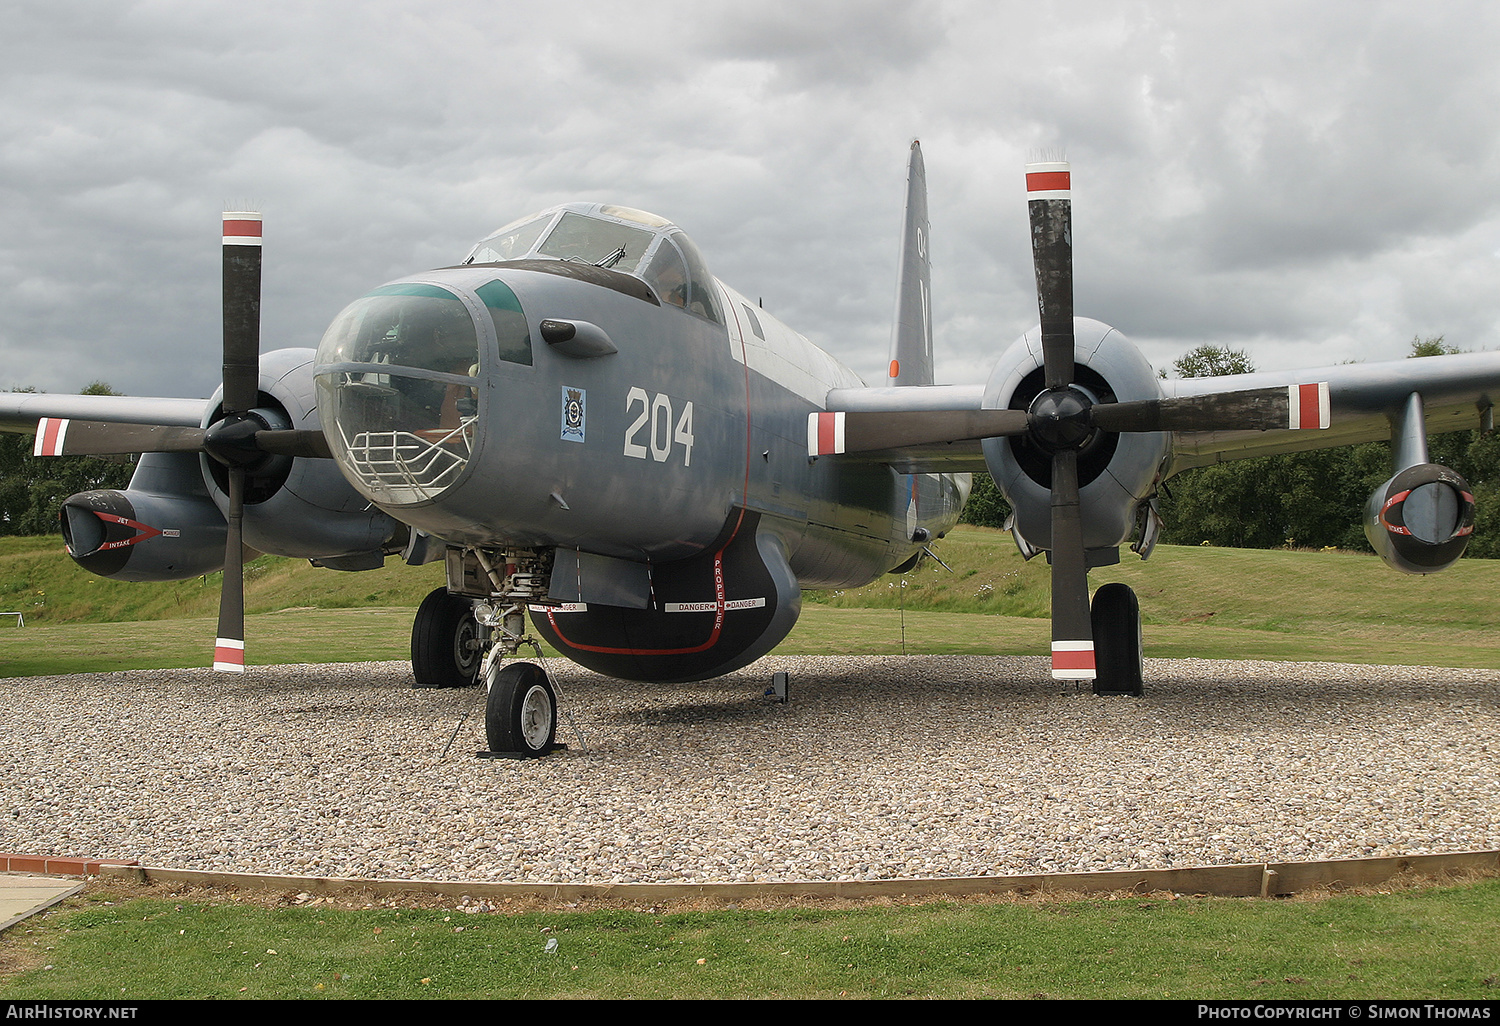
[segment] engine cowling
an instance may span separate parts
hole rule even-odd
[[[405,528],[354,490],[332,460],[273,456],[249,473],[243,519],[244,543],[256,551],[309,560],[339,569],[357,570],[379,568],[386,554],[405,540]],[[312,376],[313,349],[287,349],[261,355],[260,398],[253,413],[273,428],[317,429],[320,425]],[[223,467],[207,456],[200,456],[202,483],[219,510],[228,511],[227,476]],[[218,416],[215,409],[206,419],[205,426]]]
[[[1365,506],[1364,529],[1371,546],[1389,566],[1408,574],[1428,574],[1445,570],[1462,556],[1474,528],[1475,506],[1472,489],[1460,474],[1443,465],[1423,463],[1401,470],[1372,493]]]
[[[1139,516],[1138,509],[1154,495],[1162,465],[1171,448],[1168,434],[1161,432],[1114,433],[1097,430],[1078,454],[1078,475],[1083,504],[1083,533],[1090,560],[1111,560],[1115,548],[1131,536]],[[1027,559],[1051,547],[1051,456],[1026,436],[984,439],[983,450],[989,471],[1013,508],[1012,529],[1018,545]],[[1093,402],[1118,402],[1162,397],[1157,375],[1136,347],[1121,333],[1099,321],[1074,318],[1076,387]],[[986,409],[1026,409],[1044,385],[1044,356],[1038,329],[1023,335],[1000,357],[987,383],[983,404]]]

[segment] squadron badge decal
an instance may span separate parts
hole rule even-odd
[[[562,392],[561,439],[583,443],[585,438],[586,390],[563,385]]]

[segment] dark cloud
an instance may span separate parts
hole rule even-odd
[[[519,214],[570,199],[612,200],[664,213],[696,237],[714,271],[868,376],[879,376],[888,345],[906,146],[921,136],[931,183],[939,374],[970,380],[1035,318],[1020,164],[1040,151],[1062,148],[1074,162],[1079,311],[1117,324],[1160,363],[1203,341],[1254,349],[1260,366],[1401,356],[1412,334],[1443,334],[1466,349],[1500,345],[1494,278],[1500,239],[1496,17],[1484,5],[1084,3],[1006,6],[965,2],[765,5],[665,2],[538,5],[380,1],[357,5],[78,2],[61,7],[23,0],[10,6],[0,62],[0,382],[69,390],[100,376],[135,393],[206,394],[217,380],[217,215],[223,204],[258,203],[267,214],[266,344],[313,345],[339,307],[381,280],[457,259],[477,237]]]

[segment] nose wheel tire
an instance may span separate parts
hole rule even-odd
[[[483,630],[473,616],[473,601],[448,593],[445,588],[438,588],[429,594],[421,604],[414,618],[411,641],[411,655],[416,687],[466,687],[479,683],[479,671],[483,656]]]
[[[530,663],[512,663],[502,666],[495,675],[487,696],[485,723],[487,744],[491,753],[534,757],[544,755],[554,747],[557,724],[557,701],[555,692],[542,668]]]

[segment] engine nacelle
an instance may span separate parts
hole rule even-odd
[[[1114,561],[1116,547],[1129,538],[1136,526],[1139,507],[1154,496],[1162,465],[1170,450],[1170,436],[1163,432],[1112,433],[1097,430],[1078,455],[1078,475],[1082,502],[1084,539],[1090,565],[1105,565],[1099,560]],[[1051,456],[1025,436],[986,439],[982,442],[986,465],[1014,510],[1012,526],[1019,547],[1028,558],[1051,546]],[[1123,334],[1100,322],[1075,317],[1075,372],[1077,388],[1097,403],[1161,398],[1161,386],[1149,363]],[[999,359],[986,386],[983,405],[986,409],[1026,409],[1044,385],[1044,359],[1039,330],[1033,330],[1016,341]]]
[[[60,516],[70,555],[84,568],[100,576],[127,581],[181,580],[222,569],[227,533],[227,471],[204,454],[143,454],[126,491],[100,490],[73,495],[64,504]],[[381,567],[387,552],[398,551],[406,539],[405,527],[367,501],[350,486],[332,460],[273,456],[248,469],[242,535],[247,549],[309,560],[338,569],[361,570]],[[319,427],[311,373],[313,350],[277,350],[261,357],[260,399],[252,415],[270,429]],[[217,409],[210,409],[203,426],[217,418]]]
[[[1445,570],[1461,557],[1473,532],[1475,514],[1474,498],[1469,484],[1456,472],[1439,464],[1421,463],[1399,472],[1373,492],[1365,507],[1364,528],[1369,543],[1389,566],[1409,574],[1428,574]]]
[[[164,581],[185,579],[217,571],[223,566],[227,530],[224,518],[202,485],[197,456],[188,454],[149,454],[142,456],[129,488],[124,491],[102,489],[73,495],[65,501],[59,515],[68,553],[80,566],[98,576],[125,581]]]
[[[262,468],[252,470],[247,486],[243,520],[244,544],[257,551],[295,558],[307,558],[319,564],[349,571],[381,567],[386,552],[399,549],[406,538],[405,528],[354,490],[331,459],[270,457]],[[288,349],[265,353],[261,358],[260,400],[256,414],[274,428],[316,429],[320,426],[312,377],[313,349]],[[228,510],[226,469],[207,456],[201,456],[201,483],[220,510]],[[205,427],[218,413],[210,411]]]

